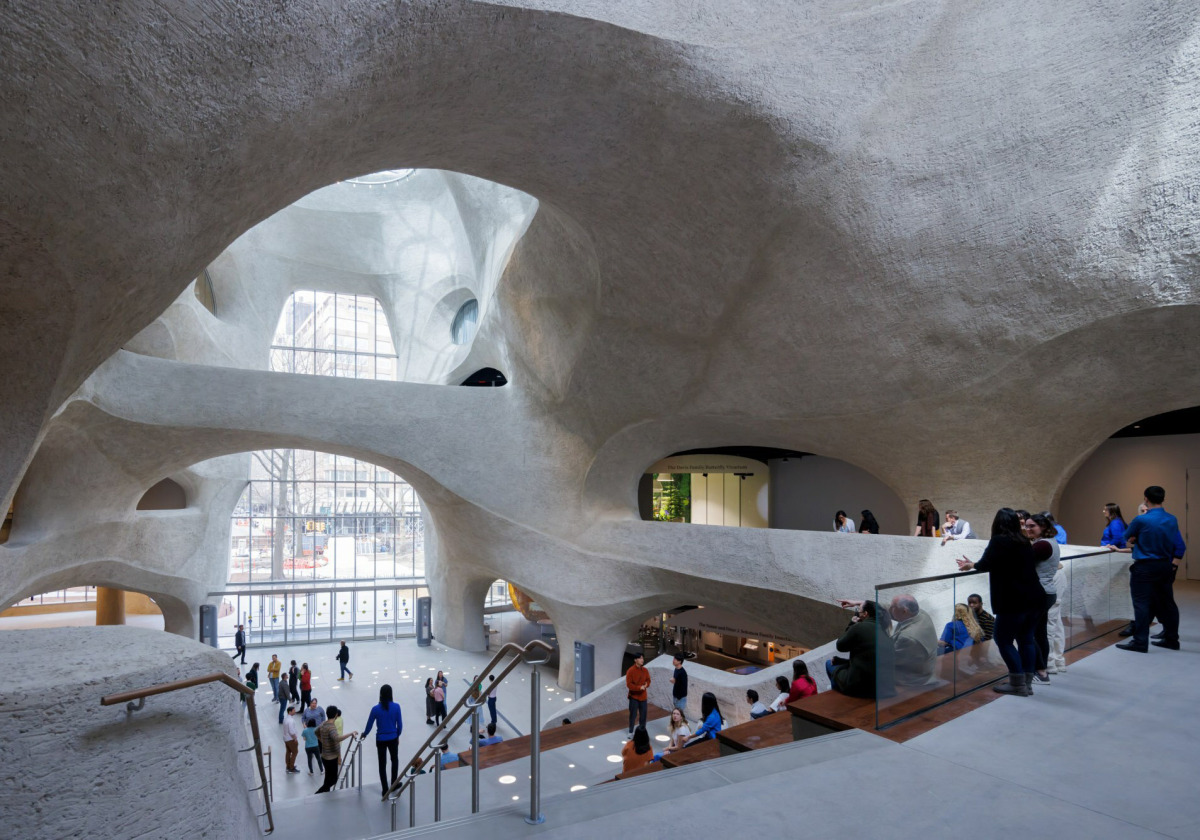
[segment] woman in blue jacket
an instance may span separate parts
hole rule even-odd
[[[387,754],[391,755],[391,767],[390,782],[394,783],[398,774],[398,742],[402,729],[402,720],[399,704],[394,701],[392,688],[388,683],[380,687],[379,702],[372,709],[362,737],[366,738],[373,726],[377,725],[376,740],[379,770],[382,792],[385,796],[390,786],[386,772]]]
[[[1101,545],[1106,546],[1112,545],[1119,549],[1126,548],[1125,534],[1126,526],[1119,505],[1115,503],[1106,503],[1102,511],[1106,521],[1106,526],[1102,534]]]
[[[684,746],[685,748],[709,739],[714,738],[717,733],[721,731],[723,721],[715,695],[711,692],[705,692],[702,697],[701,706],[701,712],[702,724]]]

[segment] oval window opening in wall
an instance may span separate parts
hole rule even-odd
[[[465,379],[461,384],[463,386],[486,387],[500,387],[507,384],[507,379],[503,373],[493,368],[483,368]]]
[[[451,328],[451,335],[453,343],[457,345],[464,345],[469,343],[475,335],[478,319],[478,303],[476,299],[471,299],[463,304],[454,316]]]

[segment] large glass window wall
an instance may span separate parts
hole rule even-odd
[[[379,301],[369,296],[312,291],[297,291],[290,296],[283,309],[271,346],[270,370],[283,372],[395,381],[397,374],[397,355],[387,320]]]
[[[395,474],[374,464],[320,451],[287,449],[251,452],[249,480],[232,514],[228,585],[220,595],[219,628],[227,647],[238,624],[245,625],[249,643],[328,641],[336,635],[360,639],[412,633],[416,598],[425,593],[424,526],[420,501],[412,487]],[[286,301],[271,347],[270,366],[273,371],[383,380],[396,379],[396,355],[388,324],[378,300],[366,296],[300,290]]]
[[[251,477],[232,515],[229,582],[402,579],[411,581],[425,579],[424,533],[420,502],[413,488],[390,471],[363,461],[311,450],[271,450],[252,453]]]

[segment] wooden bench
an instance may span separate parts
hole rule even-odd
[[[791,715],[786,713],[772,713],[761,718],[727,728],[718,733],[716,737],[722,756],[735,754],[793,742],[794,738]]]
[[[660,761],[664,766],[669,768],[689,765],[711,759],[720,757],[721,751],[718,742],[714,739],[709,739],[699,744],[679,750],[663,756]]]
[[[541,751],[546,751],[613,733],[625,734],[629,719],[627,710],[607,714],[545,729],[540,734]],[[530,757],[531,737],[527,735],[504,740],[497,744],[479,747],[479,768],[484,769],[518,759]],[[649,705],[647,716],[647,723],[668,717],[668,711]],[[471,761],[470,748],[460,751],[459,766],[469,766]]]
[[[657,772],[662,771],[664,767],[661,761],[646,763],[648,764],[642,766],[616,775],[614,780],[622,780]]]
[[[873,729],[875,722],[875,700],[850,697],[834,690],[830,690],[791,702],[787,707],[790,714],[794,740],[801,740],[856,728]]]

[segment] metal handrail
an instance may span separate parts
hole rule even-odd
[[[210,674],[166,683],[151,687],[106,695],[101,698],[101,705],[108,706],[126,702],[129,714],[144,707],[145,698],[156,695],[215,682],[221,682],[237,691],[245,697],[253,739],[252,749],[255,751],[261,786],[250,791],[262,790],[266,812],[258,816],[266,816],[269,825],[264,834],[273,834],[274,827],[268,783],[254,698],[254,690],[223,672],[215,672]]]
[[[534,639],[524,646],[509,642],[501,647],[446,716],[407,763],[402,765],[403,771],[383,795],[383,800],[392,802],[392,830],[396,830],[395,819],[398,800],[405,790],[414,790],[415,780],[431,760],[435,760],[435,822],[440,816],[440,777],[442,746],[470,719],[479,720],[478,710],[486,704],[487,693],[480,691],[484,680],[502,660],[511,655],[515,657],[495,676],[497,685],[523,661],[536,667],[548,663],[555,649],[541,640]],[[472,782],[472,814],[479,811],[478,780],[478,724],[473,741]],[[415,801],[410,791],[410,826],[415,816]],[[539,659],[531,656],[531,652],[539,648],[545,652]],[[455,717],[465,706],[467,713],[455,721]],[[535,719],[531,722],[536,731],[541,722]]]
[[[874,585],[876,589],[889,589],[939,581],[987,573],[973,569],[966,571],[952,572],[938,575]],[[1111,550],[1104,550],[1060,557],[1060,561],[1070,560],[1096,556],[1112,554]]]
[[[361,789],[362,783],[361,770],[362,760],[361,747],[364,739],[360,736],[352,735],[350,743],[343,758],[337,785],[338,790],[356,786]],[[358,761],[358,767],[354,764],[356,757]]]

